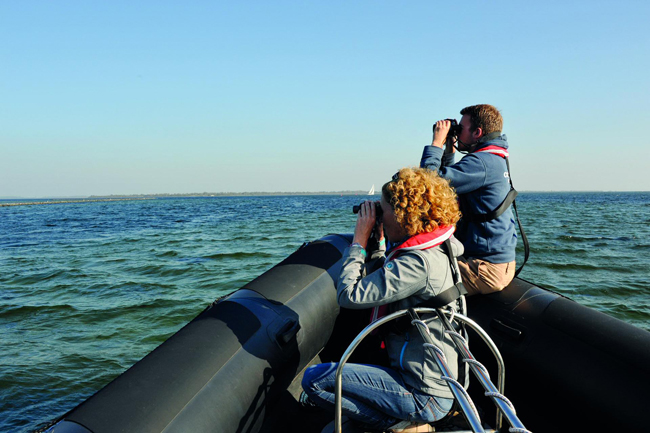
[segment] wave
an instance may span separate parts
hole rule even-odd
[[[585,276],[584,272],[596,271],[605,272],[613,272],[619,274],[638,274],[639,270],[634,266],[627,266],[623,261],[618,265],[612,263],[617,263],[616,259],[611,261],[608,261],[606,265],[602,265],[578,263],[555,263],[551,262],[547,263],[536,263],[536,266],[552,270],[563,271],[576,271],[574,279],[581,282],[588,280],[589,278]],[[599,279],[606,278],[604,274],[600,274]],[[614,277],[613,280],[617,280]]]
[[[572,270],[601,270],[602,268],[598,266],[590,264],[563,263],[537,263],[537,266],[545,268],[553,269]]]
[[[559,254],[565,254],[571,256],[591,256],[593,251],[589,246],[570,246],[547,244],[535,244],[530,246],[530,250],[531,254],[539,255],[537,257],[546,257],[546,255],[550,255],[551,257],[555,257]],[[518,254],[524,254],[524,249],[523,245],[518,245],[516,250]]]
[[[43,305],[20,305],[10,304],[0,305],[0,318],[7,319],[11,319],[18,318],[22,320],[29,317],[44,317],[48,316],[59,317],[76,317],[84,322],[88,321],[95,323],[100,313],[103,320],[113,317],[118,317],[131,314],[137,312],[160,309],[172,311],[187,304],[187,300],[164,298],[154,298],[142,302],[130,303],[125,302],[119,305],[106,303],[101,305],[90,305],[88,304],[76,306],[69,304]],[[191,302],[191,304],[202,303],[208,304],[202,300],[198,301]],[[110,335],[104,339],[111,339]]]
[[[169,317],[174,315],[174,312],[185,305],[186,301],[164,298],[155,298],[155,299],[142,302],[124,303],[117,305],[106,305],[99,307],[91,307],[85,308],[77,313],[76,319],[82,324],[97,330],[93,330],[91,334],[96,335],[107,329],[107,325],[115,327],[111,332],[118,332],[117,336],[123,336],[126,332],[137,336],[138,330],[147,329],[151,326],[153,321],[157,321],[157,328],[162,323],[169,323]],[[115,341],[115,338],[112,339],[107,336],[106,341]],[[96,322],[101,319],[101,326]]]
[[[0,247],[5,248],[23,248],[27,247],[40,246],[41,244],[37,242],[30,242],[32,243],[26,242],[0,242]]]
[[[127,259],[125,258],[111,258],[106,260],[106,263],[122,263],[127,261]]]
[[[623,304],[612,304],[603,310],[608,313],[609,313],[618,318],[628,321],[632,320],[632,321],[640,323],[642,328],[647,328],[650,321],[650,312],[647,308],[637,308],[640,306],[630,306]]]
[[[246,258],[250,257],[255,258],[267,258],[274,257],[274,255],[269,253],[261,252],[234,252],[230,253],[218,253],[210,255],[204,256],[202,258],[209,259],[213,259],[234,258]]]
[[[622,236],[618,237],[600,236],[578,235],[560,235],[557,239],[568,242],[582,242],[605,241],[632,241],[636,239],[634,237]]]
[[[60,304],[58,305],[4,305],[0,306],[0,317],[10,319],[16,317],[23,319],[27,317],[32,317],[36,315],[41,315],[45,314],[50,315],[67,315],[79,313],[79,309],[69,304]]]
[[[134,273],[140,275],[154,276],[163,277],[173,277],[182,276],[196,271],[191,266],[177,267],[172,267],[164,265],[157,265],[147,264],[139,266],[133,267],[128,269],[128,273],[130,274]]]
[[[160,344],[169,338],[169,337],[175,333],[173,332],[151,334],[141,338],[140,341],[141,344],[152,345],[156,346]]]
[[[121,305],[114,310],[121,310],[122,312],[126,312],[136,310],[145,310],[162,308],[175,307],[179,305],[182,301],[177,299],[163,298],[156,298],[143,302],[131,304]]]
[[[25,285],[35,284],[54,279],[58,277],[71,277],[86,276],[77,269],[55,269],[39,273],[19,275],[7,281],[8,284]]]

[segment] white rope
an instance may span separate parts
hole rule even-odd
[[[490,397],[492,397],[497,398],[505,402],[513,411],[516,415],[516,411],[513,404],[511,403],[509,399],[502,394],[498,392],[487,392],[483,395]]]
[[[450,316],[448,320],[453,323],[453,321],[455,317],[456,312],[455,311],[453,308],[441,308],[438,310]]]
[[[424,321],[415,319],[411,321],[412,326],[413,325],[417,324],[419,325],[425,329],[428,335],[430,335],[430,331],[427,325]]]
[[[461,361],[472,364],[476,366],[483,371],[483,372],[488,379],[490,379],[490,377],[489,373],[483,364],[482,364],[478,361],[474,359],[465,358]]]
[[[456,314],[454,309],[452,308],[448,308],[450,309],[446,311],[450,314],[449,321],[450,323],[454,323],[453,322],[455,318],[455,314]]]
[[[439,354],[442,359],[447,363],[447,360],[444,352],[439,347],[434,344],[428,343],[423,343],[423,346],[426,347],[432,348],[435,352]]]
[[[476,408],[472,400],[467,392],[461,384],[451,377],[447,376],[441,376],[441,379],[444,380],[450,384],[454,385],[464,395],[470,406],[476,418],[480,422],[480,417]]]
[[[458,337],[463,343],[467,348],[468,345],[466,340],[460,333],[453,331],[449,330],[445,330],[445,333]]]
[[[480,421],[480,417],[476,408],[469,395],[462,385],[453,378],[448,376],[442,376],[441,379],[454,386],[464,395],[476,417]],[[516,415],[516,409],[509,399],[499,392],[485,392],[485,396],[499,399],[505,402],[512,410]],[[480,369],[490,381],[490,375],[485,366],[475,359],[465,358],[461,361],[474,365]],[[442,349],[435,345],[428,343],[424,343],[423,346],[433,349],[447,364],[447,359]],[[469,352],[467,340],[460,333],[450,330],[444,330],[445,333],[459,338],[465,346]],[[418,319],[410,321],[412,325],[418,324],[425,329],[430,336],[430,330],[424,321]],[[533,433],[525,428],[509,427],[509,433]],[[449,322],[452,323],[455,317],[455,312],[452,308],[439,310],[449,315]]]
[[[463,393],[474,413],[476,417],[480,423],[480,417],[476,408],[468,393],[461,384],[451,377],[447,376],[441,376],[441,380],[442,379],[453,385]],[[447,364],[447,360],[444,352],[439,347],[434,344],[428,343],[423,343],[423,347],[433,349],[444,361],[445,364]]]

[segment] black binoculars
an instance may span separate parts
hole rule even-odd
[[[451,125],[447,135],[444,141],[446,142],[449,137],[457,137],[463,129],[461,125],[459,125],[457,121],[454,119],[444,119],[450,121]],[[433,127],[433,131],[435,135],[435,129],[436,125],[434,122]]]
[[[383,215],[383,211],[382,209],[379,201],[375,201],[375,206],[376,218],[380,220]],[[363,202],[359,205],[354,205],[352,210],[354,214],[358,214],[363,203]]]

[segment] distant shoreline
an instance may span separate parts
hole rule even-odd
[[[344,195],[348,196],[363,195],[367,195],[366,191],[340,191],[336,192],[255,192],[233,193],[202,193],[180,194],[156,194],[122,195],[98,196],[91,196],[87,198],[53,199],[32,199],[35,201],[21,201],[26,199],[0,199],[1,200],[16,200],[9,202],[0,202],[0,207],[40,205],[57,204],[68,204],[98,202],[128,201],[143,200],[153,200],[161,198],[194,198],[217,197],[245,197],[268,196],[308,196],[331,195]]]
[[[367,191],[351,191],[343,191],[299,192],[243,192],[239,193],[233,192],[225,192],[217,193],[213,192],[193,193],[182,193],[174,194],[170,193],[156,194],[143,194],[121,195],[95,196],[90,196],[89,199],[122,198],[172,198],[195,197],[229,197],[244,196],[248,197],[265,196],[302,196],[325,195],[367,195]]]
[[[156,198],[105,198],[103,199],[87,199],[65,200],[56,200],[56,199],[44,201],[21,202],[9,203],[0,203],[0,207],[19,206],[37,205],[56,204],[82,203],[91,202],[102,202],[121,201],[144,200],[152,200]]]
[[[275,192],[209,193],[149,194],[117,195],[66,198],[38,198],[34,199],[24,198],[0,198],[0,207],[58,204],[66,204],[100,202],[126,201],[145,200],[152,200],[164,198],[198,198],[221,197],[248,197],[271,196],[323,196],[328,195],[332,196],[336,195],[343,196],[367,196],[367,191],[360,191],[302,192]],[[645,193],[649,191],[520,191],[520,193],[530,194],[549,193],[557,194],[584,193],[605,193],[610,194]],[[376,192],[375,197],[379,198],[379,194]]]

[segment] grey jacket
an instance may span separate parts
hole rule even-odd
[[[444,250],[439,246],[426,250],[414,250],[402,253],[372,273],[365,275],[365,252],[358,246],[351,246],[344,251],[342,267],[337,286],[337,299],[341,307],[351,309],[366,309],[387,304],[390,313],[409,308],[428,300],[454,284],[448,257]],[[415,327],[411,327],[409,331],[401,333],[389,332],[385,339],[391,367],[399,372],[405,383],[409,386],[427,394],[449,398],[454,398],[446,382],[441,379],[441,373],[429,349],[425,350],[423,346],[424,341]],[[426,322],[437,345],[444,351],[450,369],[454,377],[458,378],[458,355],[451,338],[443,332],[443,326],[435,315],[424,315],[420,317]],[[453,255],[457,257],[463,253],[463,245],[452,236]],[[453,302],[447,306],[459,311],[457,302]],[[465,382],[467,382],[467,372],[465,367]],[[457,270],[457,264],[454,258],[454,265]]]

